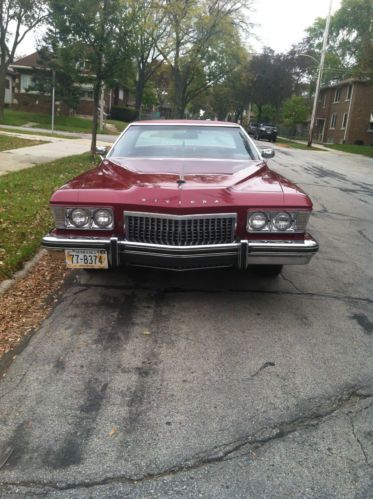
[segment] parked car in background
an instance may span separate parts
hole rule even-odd
[[[257,126],[255,131],[253,135],[254,135],[254,139],[259,140],[264,139],[268,140],[272,142],[276,142],[277,138],[277,128],[275,125],[266,123],[262,123]]]
[[[43,246],[51,250],[63,250],[68,268],[103,269],[127,265],[178,270],[229,267],[245,270],[252,266],[268,275],[277,275],[285,264],[307,264],[318,249],[318,244],[305,229],[312,210],[312,201],[300,188],[269,169],[265,159],[275,155],[272,149],[258,149],[242,127],[235,123],[210,121],[136,121],[127,127],[107,154],[103,147],[98,152],[104,156],[98,167],[75,178],[52,194],[51,205],[56,227],[43,238]]]
[[[256,132],[257,128],[259,124],[255,122],[250,122],[247,127],[247,133],[254,136]]]

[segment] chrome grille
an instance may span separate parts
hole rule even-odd
[[[186,246],[220,244],[227,244],[234,242],[234,236],[236,220],[236,214],[188,215],[184,216],[152,214],[146,213],[124,212],[126,240],[135,242],[176,246]]]

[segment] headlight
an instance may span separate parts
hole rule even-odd
[[[286,233],[304,233],[311,212],[303,210],[293,211],[270,211],[265,210],[248,212],[246,227],[247,232],[256,233],[277,233],[281,232]]]
[[[101,228],[106,228],[112,225],[113,218],[112,215],[111,210],[105,209],[99,209],[94,212],[93,216],[93,220],[96,225]]]
[[[273,225],[276,230],[280,231],[284,231],[288,230],[291,226],[293,221],[291,215],[287,212],[281,212],[274,216],[273,221]]]
[[[268,221],[268,215],[263,212],[255,212],[248,215],[248,224],[249,230],[255,231],[259,231],[263,229],[267,225]]]
[[[265,131],[267,129],[264,127],[260,127],[261,132],[262,131]]]
[[[88,210],[80,208],[77,208],[72,210],[69,214],[69,219],[72,224],[77,228],[81,228],[89,224],[90,220],[90,215]]]
[[[54,217],[56,229],[71,229],[94,230],[108,230],[113,228],[114,224],[114,217],[112,208],[90,207],[55,206],[52,206],[52,210]]]

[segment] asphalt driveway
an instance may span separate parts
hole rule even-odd
[[[227,270],[181,274],[142,270],[96,273],[77,272],[56,308],[14,363],[0,384],[0,476],[2,497],[46,495],[50,497],[311,497],[373,498],[373,329],[372,285],[373,159],[331,152],[315,152],[277,148],[277,156],[269,162],[276,171],[299,183],[312,197],[316,206],[309,229],[320,242],[321,250],[308,267],[287,267],[276,280]]]

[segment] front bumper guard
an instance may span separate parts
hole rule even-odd
[[[50,234],[43,237],[42,246],[51,251],[62,251],[66,249],[105,249],[108,253],[110,266],[115,268],[121,265],[129,265],[178,270],[186,270],[200,268],[234,267],[244,270],[250,265],[282,265],[307,264],[318,250],[318,243],[307,233],[303,240],[245,240],[228,244],[207,245],[199,246],[172,246],[132,242],[114,237],[107,238],[101,237],[67,237]]]

